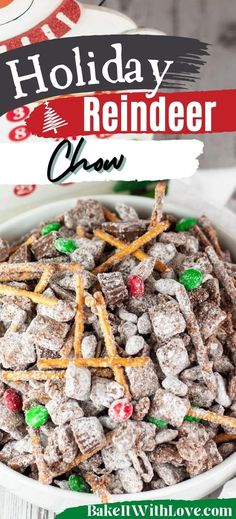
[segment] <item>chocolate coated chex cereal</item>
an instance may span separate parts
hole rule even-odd
[[[199,306],[196,310],[196,315],[199,325],[202,336],[204,339],[208,339],[212,335],[216,334],[218,328],[221,323],[225,321],[226,317],[226,313],[217,306],[207,302],[205,302]]]
[[[131,273],[132,277],[134,275],[140,276],[144,281],[151,276],[152,273],[154,268],[155,262],[155,258],[151,259],[144,260],[141,262],[135,267],[134,268]]]
[[[185,469],[182,467],[176,467],[168,463],[162,465],[160,465],[156,467],[156,471],[159,476],[163,479],[165,484],[168,486],[173,485],[177,485],[175,484],[179,483],[185,479],[187,474]]]
[[[0,339],[0,361],[4,368],[9,369],[20,369],[24,370],[36,361],[36,354],[34,342],[30,336],[26,334],[12,333],[7,333],[4,337]]]
[[[26,263],[31,261],[32,257],[31,251],[30,250],[30,246],[25,243],[18,247],[16,251],[12,254],[11,255],[9,259],[9,263]]]
[[[161,368],[163,372],[166,376],[175,375],[179,374],[182,371],[188,367],[190,363],[187,351],[183,342],[180,338],[174,338],[166,344],[157,349],[156,354]]]
[[[102,450],[102,457],[104,465],[107,471],[111,472],[114,471],[121,469],[125,469],[131,466],[131,461],[127,455],[127,453],[121,452],[123,451],[117,449],[115,446],[112,446]]]
[[[156,308],[149,308],[149,314],[152,324],[154,332],[159,339],[165,341],[178,334],[184,332],[186,325],[185,321],[181,313],[177,310],[175,310],[171,302],[158,305]]]
[[[74,302],[66,301],[59,300],[57,304],[53,307],[48,307],[39,304],[37,307],[37,313],[42,316],[50,318],[58,322],[67,322],[72,320],[75,316],[76,306]],[[44,293],[44,295],[55,297],[54,293],[51,289],[47,289]]]
[[[167,244],[159,242],[155,242],[148,250],[148,254],[154,258],[159,260],[165,263],[169,263],[175,256],[177,252],[175,245],[174,246],[171,242]]]
[[[146,366],[139,368],[126,368],[126,373],[129,381],[130,387],[131,392],[133,397],[137,399],[145,396],[149,396],[154,394],[159,386],[158,378],[153,365],[151,359]]]
[[[71,422],[72,428],[73,433],[77,444],[81,452],[85,453],[99,445],[103,441],[105,437],[102,426],[99,421],[96,417],[90,417],[86,418],[82,418],[78,420],[74,420]]]
[[[65,401],[59,402],[55,399],[56,400],[50,400],[46,405],[46,407],[54,424],[60,426],[65,424],[69,422],[73,419],[80,418],[82,417],[84,413],[77,400],[69,399]]]
[[[54,351],[58,351],[62,346],[65,338],[69,330],[69,325],[64,323],[60,323],[51,318],[38,315],[38,316],[33,319],[30,325],[27,330],[27,335],[32,338],[35,345],[40,347]]]
[[[5,261],[8,257],[10,253],[10,246],[7,240],[0,238],[0,262],[1,262]]]
[[[187,395],[188,391],[188,388],[186,384],[185,384],[180,380],[176,377],[172,375],[167,376],[162,382],[162,387],[167,390],[171,391],[173,393],[177,396],[183,397]]]
[[[49,258],[57,256],[59,256],[59,254],[55,248],[54,245],[55,240],[60,236],[57,232],[53,232],[49,234],[40,238],[31,246],[31,250],[36,259],[36,260],[40,260],[44,258]]]
[[[95,268],[95,261],[93,256],[88,250],[84,249],[78,248],[70,255],[71,259],[74,263],[78,263],[82,265],[86,270],[91,271]]]
[[[0,405],[0,430],[11,434],[12,437],[17,440],[23,437],[25,435],[21,432],[20,428],[24,422],[23,417],[21,414],[17,414],[13,413],[7,409],[6,408],[1,402]]]
[[[150,412],[151,416],[159,420],[165,421],[178,428],[182,423],[190,407],[190,401],[186,398],[182,398],[178,397],[167,391],[160,389],[155,393]]]
[[[128,292],[126,287],[122,276],[120,272],[114,272],[108,273],[98,274],[98,280],[100,284],[103,293],[105,297],[106,302],[108,306],[113,307],[116,305],[120,305],[123,302],[128,298]]]
[[[111,381],[107,379],[97,377],[93,379],[91,391],[90,398],[95,405],[109,408],[114,399],[118,399],[124,397],[124,392],[122,386],[121,386],[115,382]]]
[[[137,220],[139,220],[139,217],[136,211],[133,207],[123,203],[119,203],[118,205],[117,203],[115,208],[121,220],[122,220],[125,222],[131,222]]]
[[[132,466],[123,470],[119,470],[118,473],[122,484],[124,489],[127,493],[134,493],[141,492],[143,488],[143,484],[142,480],[140,476],[135,470]]]
[[[102,207],[100,203],[94,200],[79,200],[75,208],[70,210],[65,214],[64,219],[66,227],[70,229],[76,229],[78,225],[83,225],[86,229],[90,229],[100,225],[104,222],[104,215]]]
[[[143,235],[147,229],[149,222],[140,220],[136,222],[107,222],[102,224],[102,229],[117,238],[121,240],[126,242],[130,242],[134,241],[138,237]]]

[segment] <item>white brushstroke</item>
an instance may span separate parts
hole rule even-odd
[[[126,163],[121,171],[114,170],[100,173],[81,170],[69,177],[67,182],[77,182],[119,180],[139,180],[178,179],[192,176],[197,171],[199,164],[198,157],[203,153],[203,143],[198,139],[186,140],[154,141],[134,141],[98,139],[94,140],[88,140],[80,158],[87,158],[91,164],[100,157],[111,160],[115,156],[119,158],[122,153],[126,158]],[[1,143],[0,148],[1,163],[0,184],[37,184],[51,184],[47,178],[47,170],[49,161],[58,143],[51,141],[43,142],[21,144]],[[55,171],[56,176],[64,172],[69,166],[70,162],[64,158],[65,154],[57,160]],[[74,148],[79,141],[73,143]]]

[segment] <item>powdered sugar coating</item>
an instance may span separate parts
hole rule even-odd
[[[145,344],[144,338],[140,335],[130,336],[126,344],[125,349],[127,354],[130,355],[135,355],[140,352],[143,348]]]
[[[154,332],[158,338],[165,341],[178,334],[184,332],[186,325],[185,321],[181,313],[177,309],[174,313],[171,303],[167,303],[164,305],[160,305],[156,308],[149,308],[149,314],[152,324]]]
[[[142,480],[140,476],[135,470],[133,467],[132,467],[122,470],[118,471],[119,476],[124,489],[127,493],[134,493],[141,492],[143,488],[143,484]]]
[[[150,412],[151,416],[159,420],[163,420],[167,422],[176,427],[179,427],[182,423],[190,407],[190,403],[188,399],[179,397],[167,391],[160,389],[155,393]]]
[[[9,369],[25,369],[36,361],[36,353],[35,349],[34,342],[31,337],[26,334],[12,333],[7,333],[4,337],[0,339],[0,361],[4,368]]]
[[[88,400],[90,394],[91,382],[91,372],[86,368],[80,368],[76,367],[73,363],[70,363],[66,371],[65,393],[67,397],[76,399],[77,400]]]
[[[162,382],[162,387],[167,390],[171,391],[173,393],[177,396],[183,397],[187,395],[188,391],[188,386],[176,377],[172,375],[167,376]]]
[[[190,364],[188,355],[187,351],[183,342],[180,338],[174,338],[166,344],[161,347],[157,349],[156,354],[161,368],[163,372],[166,376],[171,375],[178,375],[182,371],[187,368]]]

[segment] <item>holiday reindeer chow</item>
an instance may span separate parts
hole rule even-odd
[[[121,203],[111,210],[92,200],[78,200],[77,205],[64,214],[42,223],[27,236],[12,244],[0,238],[0,461],[19,472],[42,483],[77,492],[94,492],[106,503],[110,494],[142,492],[175,484],[203,473],[221,462],[236,450],[236,318],[236,270],[228,251],[223,250],[213,227],[206,217],[179,219],[162,211],[166,184],[160,181],[157,185],[154,207],[151,216],[145,220],[131,207]]]

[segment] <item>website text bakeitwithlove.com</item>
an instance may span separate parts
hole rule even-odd
[[[133,518],[138,517],[145,517],[170,518],[168,519],[185,517],[194,518],[206,518],[217,517],[222,518],[229,517],[233,517],[233,509],[229,506],[224,506],[224,501],[221,505],[215,501],[216,506],[210,506],[205,503],[203,507],[201,502],[199,502],[200,507],[194,503],[186,502],[185,505],[175,502],[177,504],[155,504],[150,501],[149,503],[139,504],[129,503],[131,504],[108,505],[89,505],[87,511],[87,517],[121,517],[119,518],[129,517]]]

